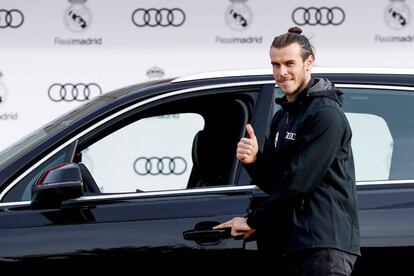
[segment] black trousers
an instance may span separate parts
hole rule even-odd
[[[357,256],[337,249],[325,248],[317,248],[315,249],[309,249],[289,254],[288,259],[292,267],[293,272],[297,275],[302,276],[323,276],[338,275],[347,276],[351,275]]]

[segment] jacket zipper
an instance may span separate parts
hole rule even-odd
[[[289,112],[286,112],[285,122],[285,126],[289,125],[288,124],[289,118]]]

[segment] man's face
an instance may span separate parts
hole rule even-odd
[[[289,101],[293,101],[298,94],[307,86],[311,78],[311,70],[313,63],[313,56],[309,56],[305,61],[302,60],[300,44],[295,43],[283,48],[277,48],[271,47],[270,52],[270,57],[273,70],[273,75],[279,87],[286,96]]]

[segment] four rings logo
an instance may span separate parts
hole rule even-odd
[[[294,23],[300,26],[307,25],[315,26],[316,25],[320,25],[324,26],[329,25],[339,25],[343,23],[345,19],[345,13],[343,9],[339,7],[331,7],[333,8],[323,7],[318,8],[314,7],[305,8],[303,7],[299,7],[292,11],[292,19]]]
[[[138,27],[154,27],[158,26],[165,27],[169,26],[178,27],[184,24],[186,18],[185,14],[183,10],[179,8],[168,9],[166,8],[157,9],[153,8],[147,9],[140,8],[135,10],[132,14],[132,23]]]
[[[23,23],[24,21],[24,17],[23,13],[19,10],[15,9],[10,10],[0,9],[0,28],[5,28],[9,27],[12,28],[16,28],[20,27]]]
[[[135,160],[133,167],[135,172],[139,175],[180,175],[184,173],[187,168],[187,164],[186,160],[182,157],[175,157],[140,157]]]
[[[83,83],[72,84],[68,83],[63,84],[55,83],[50,86],[48,90],[48,95],[51,100],[55,102],[59,102],[64,101],[69,102],[76,101],[80,102],[90,100],[91,98],[102,94],[102,89],[98,84],[94,83],[85,84]]]

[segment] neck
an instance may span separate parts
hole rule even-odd
[[[289,95],[286,95],[286,98],[288,102],[292,102],[296,99],[298,95],[306,89],[310,83],[311,79],[310,75],[297,90],[293,93]]]

